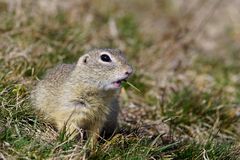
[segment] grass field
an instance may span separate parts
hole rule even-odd
[[[155,1],[119,0],[90,1],[84,0],[79,1],[47,0],[0,0],[0,126],[0,159],[80,159],[86,154],[88,159],[162,159],[166,160],[177,159],[203,159],[230,160],[240,159],[240,44],[240,13],[238,0],[225,1],[221,0],[205,1],[197,0],[188,2],[181,0],[176,1],[170,0]],[[29,97],[30,92],[36,83],[48,69],[59,63],[73,63],[87,50],[96,47],[105,47],[118,48],[124,51],[136,71],[129,81],[142,92],[138,91],[126,84],[121,92],[121,98],[120,131],[110,139],[100,141],[94,150],[85,149],[83,143],[72,139],[64,132],[56,132],[49,121],[32,108]]]

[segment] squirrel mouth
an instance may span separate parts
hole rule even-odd
[[[127,80],[126,79],[128,78],[123,78],[125,79],[121,79],[114,82],[113,83],[116,88],[119,88],[120,87],[122,82],[126,82]]]

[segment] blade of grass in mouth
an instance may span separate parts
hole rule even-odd
[[[127,81],[124,81],[124,83],[128,84],[128,85],[138,92],[141,93],[142,93],[141,90],[140,90],[131,83]]]

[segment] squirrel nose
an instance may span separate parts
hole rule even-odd
[[[132,74],[133,70],[132,67],[129,66],[126,70],[125,73],[125,75],[129,75],[128,76]]]

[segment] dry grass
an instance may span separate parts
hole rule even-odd
[[[239,2],[235,0],[230,2],[221,0],[207,1],[194,0],[188,3],[182,0],[174,1],[167,0],[159,1],[118,1],[90,1],[84,0],[78,1],[48,0],[0,0],[0,103],[0,159],[68,159],[79,158],[87,155],[87,159],[238,159],[240,147],[240,126],[239,122],[240,110],[239,106],[240,100],[240,75],[238,71],[240,66],[239,43],[239,23],[240,13],[238,8]],[[50,123],[32,109],[29,99],[29,93],[36,82],[48,69],[59,63],[73,63],[84,51],[94,47],[114,47],[122,49],[126,54],[136,71],[130,82],[139,89],[140,93],[126,85],[122,91],[121,98],[121,114],[120,119],[121,131],[110,139],[99,143],[95,150],[91,151],[83,147],[82,142],[71,140],[64,132],[56,133],[52,128]]]

